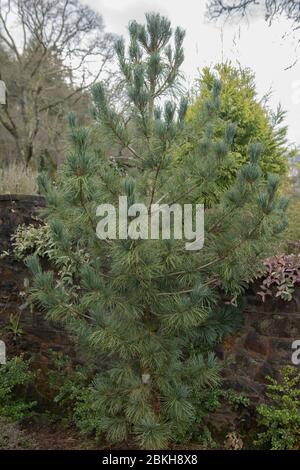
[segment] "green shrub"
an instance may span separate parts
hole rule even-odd
[[[6,365],[0,365],[0,416],[9,418],[13,421],[19,422],[30,416],[32,409],[36,402],[29,401],[26,393],[27,387],[33,379],[33,374],[29,369],[29,361],[25,361],[22,357],[15,357],[8,361]]]
[[[283,245],[283,251],[287,253],[291,253],[291,245],[295,242],[300,241],[300,172],[295,172],[295,164],[293,164],[293,159],[290,162],[290,172],[289,176],[284,178],[282,182],[282,192],[289,200],[289,206],[287,211],[288,219],[289,223],[287,229],[284,234]]]
[[[52,262],[57,274],[57,278],[58,284],[66,285],[70,288],[73,283],[73,277],[78,271],[79,266],[90,261],[86,251],[79,247],[71,253],[65,254],[59,249],[59,245],[55,240],[52,233],[51,228],[47,223],[39,226],[20,224],[12,237],[12,244],[14,256],[18,260],[23,260],[29,255],[34,254],[45,260]]]
[[[295,151],[289,148],[287,142],[287,128],[283,124],[285,114],[279,107],[276,113],[271,113],[257,96],[254,74],[247,68],[234,67],[231,63],[221,63],[212,68],[204,68],[198,81],[195,91],[195,97],[186,114],[187,138],[183,143],[181,139],[175,143],[173,150],[174,160],[179,161],[185,158],[199,146],[199,142],[205,134],[206,123],[204,119],[207,105],[207,100],[212,99],[214,83],[217,78],[222,82],[222,93],[220,97],[219,109],[214,118],[215,133],[214,137],[215,143],[223,135],[227,125],[233,122],[236,130],[228,158],[228,164],[219,171],[219,189],[213,188],[212,192],[207,194],[206,205],[210,205],[219,200],[222,193],[222,188],[228,188],[231,184],[240,168],[248,161],[249,149],[252,143],[260,142],[262,146],[262,151],[260,167],[265,178],[269,172],[280,175],[286,175],[288,168],[288,158],[294,155]]]
[[[295,195],[291,197],[289,205],[288,212],[289,223],[288,228],[284,237],[287,243],[291,243],[295,241],[300,241],[300,199],[299,195],[297,196]]]
[[[203,447],[203,449],[216,449],[218,445],[217,446],[217,442],[214,439],[209,428],[205,426],[201,433],[198,437],[198,441]]]
[[[259,416],[259,424],[263,427],[263,431],[259,433],[255,445],[261,447],[267,447],[273,450],[287,450],[298,449],[300,444],[300,403],[299,399],[300,395],[300,375],[297,369],[291,366],[288,366],[282,369],[281,376],[278,381],[272,378],[268,377],[267,396],[269,399],[269,404],[261,404],[258,408]]]
[[[237,393],[234,389],[229,389],[221,392],[221,396],[225,399],[232,408],[234,410],[238,410],[242,408],[246,408],[250,405],[250,401],[249,398],[242,394]]]

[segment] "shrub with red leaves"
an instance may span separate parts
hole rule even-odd
[[[292,254],[288,255],[281,255],[265,260],[264,265],[266,269],[260,289],[261,289],[257,294],[261,296],[263,301],[263,303],[268,296],[278,297],[286,301],[292,301],[296,283],[300,283],[300,254]]]

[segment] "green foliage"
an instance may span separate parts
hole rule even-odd
[[[16,315],[11,314],[10,316],[9,323],[6,327],[5,329],[9,332],[13,334],[14,338],[15,342],[19,336],[20,337],[25,333],[20,325],[20,320],[21,316],[20,314]]]
[[[12,238],[13,253],[17,260],[25,260],[27,256],[33,254],[37,255],[42,259],[52,262],[56,269],[56,279],[57,285],[61,284],[66,285],[70,288],[73,283],[73,276],[77,271],[79,266],[89,261],[88,255],[83,249],[78,247],[74,252],[65,253],[60,248],[60,246],[56,239],[54,231],[48,224],[45,224],[37,226],[32,225],[26,226],[22,224],[18,226],[16,231]]]
[[[15,357],[8,361],[6,365],[0,365],[0,416],[9,418],[10,420],[18,422],[27,418],[31,415],[32,409],[35,403],[28,400],[26,396],[26,388],[33,379],[33,375],[29,368],[29,362],[24,360],[22,357]]]
[[[216,449],[218,446],[217,442],[214,439],[208,427],[206,426],[198,437],[198,442],[202,445],[204,449],[210,449],[208,450]]]
[[[299,195],[297,196],[292,196],[289,205],[288,214],[289,222],[288,229],[284,238],[286,242],[286,244],[300,240],[300,200]]]
[[[264,176],[269,172],[281,175],[286,174],[288,157],[292,152],[288,149],[286,136],[287,128],[282,124],[285,114],[279,107],[276,114],[271,114],[257,97],[253,73],[248,69],[237,68],[228,63],[216,65],[213,69],[208,68],[204,69],[198,82],[194,101],[187,111],[188,133],[188,140],[184,144],[180,141],[174,151],[175,159],[185,158],[187,154],[193,150],[205,131],[204,110],[207,105],[207,100],[211,100],[213,96],[213,89],[216,78],[222,81],[222,92],[218,109],[215,117],[216,139],[222,136],[226,127],[230,123],[235,124],[235,132],[232,138],[232,145],[230,150],[228,166],[221,172],[219,184],[226,187],[230,185],[239,169],[248,161],[249,150],[252,143],[258,142],[262,143],[262,153],[260,161],[260,166]],[[215,197],[219,198],[219,193],[215,193]]]
[[[55,249],[55,244],[51,237],[49,226],[43,225],[37,227],[31,224],[27,226],[21,223],[18,227],[15,233],[12,237],[12,244],[15,257],[19,260],[24,260],[28,255],[33,253],[37,254],[42,257],[46,257],[46,256],[50,259],[54,258],[53,254]]]
[[[237,410],[242,407],[246,408],[250,405],[250,401],[249,398],[242,394],[238,394],[235,390],[230,389],[225,391],[220,395],[234,408],[232,409]]]
[[[284,181],[284,191],[287,196],[290,199],[288,211],[289,221],[289,226],[284,238],[285,242],[284,249],[290,249],[289,244],[295,242],[300,241],[300,182],[299,159],[299,155],[294,161],[292,160],[290,167],[290,177]]]
[[[69,425],[72,422],[76,421],[76,410],[77,402],[81,401],[82,397],[86,395],[86,390],[89,383],[91,372],[88,367],[73,364],[69,356],[53,352],[50,352],[51,367],[48,378],[49,390],[56,408],[52,412],[62,420],[66,420]]]
[[[69,116],[73,148],[59,172],[54,187],[42,174],[39,179],[40,190],[48,200],[45,215],[52,239],[57,245],[57,256],[72,258],[82,251],[87,257],[78,257],[68,285],[59,281],[56,268],[44,272],[36,254],[25,261],[33,274],[30,298],[46,311],[48,318],[65,325],[88,355],[93,358],[97,368],[93,382],[80,396],[75,408],[76,421],[84,432],[92,432],[112,443],[134,437],[140,446],[147,449],[166,448],[171,441],[182,441],[194,432],[199,432],[199,423],[207,410],[205,403],[209,393],[219,387],[221,366],[211,349],[239,324],[240,309],[235,306],[248,283],[256,274],[265,256],[274,249],[280,232],[285,228],[285,205],[276,192],[280,181],[273,174],[263,180],[259,164],[261,150],[258,144],[250,145],[248,162],[241,167],[229,190],[220,185],[220,177],[229,165],[234,126],[228,123],[221,135],[215,124],[221,100],[221,82],[215,81],[213,88],[213,98],[209,99],[203,112],[204,132],[195,149],[174,168],[172,153],[174,139],[186,139],[185,121],[186,100],[160,102],[159,97],[177,91],[179,67],[183,59],[182,43],[184,35],[181,29],[175,29],[173,49],[168,46],[172,33],[167,19],[150,13],[146,26],[131,23],[128,55],[122,42],[117,43],[117,53],[129,105],[125,113],[113,107],[102,84],[97,84],[92,90],[94,103],[93,114],[97,124],[105,126],[113,144],[119,144],[123,155],[117,159],[122,171],[118,171],[102,153],[94,153],[90,146],[90,130],[78,126],[74,115]],[[119,196],[127,196],[130,204],[140,202],[149,207],[156,202],[188,204],[204,203],[209,193],[219,193],[219,200],[206,209],[206,235],[204,249],[191,253],[185,249],[185,240],[98,239],[96,209],[101,202],[117,205]],[[224,298],[232,303],[224,306]]]
[[[299,399],[300,395],[300,375],[297,369],[292,366],[288,366],[282,369],[281,375],[278,381],[272,378],[268,377],[267,396],[269,400],[269,404],[263,404],[258,406],[259,418],[259,424],[263,427],[263,431],[259,433],[255,444],[260,447],[267,447],[273,450],[287,450],[298,449],[300,444],[300,403]]]
[[[128,403],[122,405],[123,399],[114,394],[111,401],[103,392],[103,374],[96,374],[92,386],[81,389],[80,393],[74,395],[73,418],[77,426],[85,433],[93,433],[100,441],[105,435],[108,442],[124,441],[128,435],[126,418],[107,418],[107,406],[113,411],[118,411],[124,405],[126,416],[134,418],[138,423],[143,417],[144,412],[143,397],[143,390],[138,389],[131,393]],[[207,359],[208,365],[202,359],[201,381],[206,384],[205,373],[209,374],[209,378],[212,382],[211,386],[193,390],[193,409],[186,399],[181,406],[180,399],[186,398],[187,390],[183,388],[172,392],[173,401],[171,406],[173,406],[181,425],[172,428],[173,440],[178,443],[185,443],[197,438],[203,425],[203,418],[216,409],[219,404],[218,398],[220,393],[219,388],[219,379],[218,375],[219,367],[214,356],[211,352]],[[152,439],[151,434],[153,428],[158,430],[158,439],[164,439],[162,435],[167,431],[167,427],[155,428],[155,421],[143,421],[136,434],[137,439],[143,447],[141,439]],[[146,437],[142,435],[141,430],[147,427],[151,428],[146,433]],[[110,374],[122,373],[114,368]],[[163,401],[162,405],[164,408],[171,405]],[[154,444],[148,442],[147,446]],[[160,406],[159,401],[155,406]],[[213,381],[213,369],[215,376]]]

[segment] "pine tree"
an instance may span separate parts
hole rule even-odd
[[[96,236],[96,208],[101,203],[118,204],[119,195],[126,195],[130,204],[138,202],[149,206],[162,200],[166,203],[194,204],[204,202],[207,191],[218,190],[218,176],[228,164],[228,156],[234,137],[235,127],[233,123],[228,124],[222,137],[214,135],[214,124],[220,103],[221,84],[216,80],[212,97],[201,112],[205,113],[205,131],[197,147],[179,165],[173,166],[172,145],[174,139],[184,138],[184,117],[187,106],[186,99],[177,100],[180,90],[180,67],[183,61],[184,30],[177,28],[173,34],[169,20],[157,14],[147,14],[145,26],[133,21],[129,26],[130,42],[127,56],[123,40],[115,45],[128,99],[128,108],[126,114],[111,106],[101,83],[92,88],[95,121],[105,126],[113,147],[119,147],[118,157],[112,161],[92,151],[89,145],[89,129],[79,127],[74,116],[69,116],[73,148],[59,172],[55,187],[51,186],[46,177],[40,176],[40,187],[47,200],[46,219],[60,258],[70,260],[74,269],[71,279],[62,280],[57,271],[43,271],[37,257],[30,257],[27,262],[34,275],[30,296],[47,311],[48,318],[65,324],[100,366],[92,386],[77,411],[83,428],[105,435],[109,442],[126,440],[133,435],[140,446],[147,449],[164,448],[196,428],[202,414],[203,398],[208,389],[218,385],[220,378],[220,365],[212,352],[213,346],[229,333],[240,317],[239,308],[225,306],[225,301],[235,303],[251,278],[255,275],[263,257],[273,250],[278,235],[285,225],[286,201],[277,198],[278,178],[270,174],[267,182],[261,179],[259,166],[260,146],[252,144],[249,163],[242,167],[232,187],[220,194],[220,202],[205,211],[205,241],[203,250],[191,252],[185,249],[185,240],[132,240],[99,240]]]

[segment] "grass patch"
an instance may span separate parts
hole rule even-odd
[[[0,168],[0,194],[37,194],[37,185],[36,181],[37,175],[37,171],[31,168],[27,168],[21,163],[14,162],[7,166]]]

